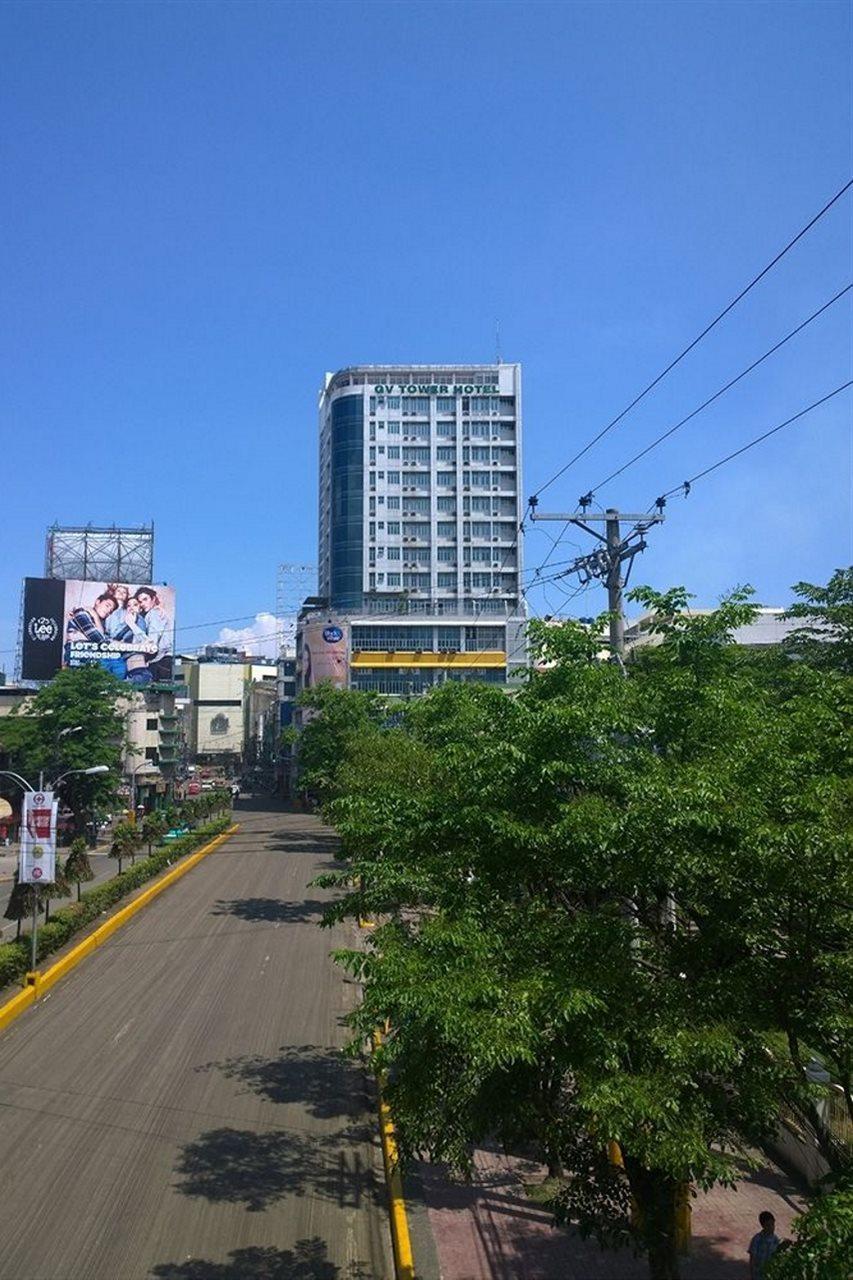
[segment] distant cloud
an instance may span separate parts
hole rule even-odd
[[[282,640],[286,641],[292,637],[295,625],[291,619],[279,620],[269,612],[260,612],[255,617],[254,622],[245,627],[239,628],[223,627],[218,635],[217,643],[240,648],[253,655],[265,657],[273,659],[277,657],[279,645]]]

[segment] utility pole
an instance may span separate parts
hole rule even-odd
[[[663,522],[662,508],[655,514],[623,513],[612,507],[601,513],[590,513],[588,509],[592,501],[591,493],[579,498],[579,510],[572,513],[536,513],[537,498],[530,498],[531,521],[558,521],[583,529],[602,544],[589,554],[576,558],[568,568],[554,575],[555,579],[577,573],[584,585],[596,577],[605,583],[608,594],[610,648],[614,661],[623,664],[625,645],[625,625],[623,592],[629,578],[634,557],[647,547],[645,535],[650,526]],[[589,526],[596,522],[605,524],[604,534]],[[621,524],[630,522],[632,527],[623,538]],[[623,577],[623,567],[626,563],[627,567]]]

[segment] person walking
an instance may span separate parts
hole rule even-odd
[[[750,1280],[765,1280],[767,1264],[780,1248],[781,1241],[775,1233],[775,1219],[773,1214],[768,1211],[764,1211],[759,1214],[760,1231],[754,1235],[749,1245],[748,1251],[750,1262]]]

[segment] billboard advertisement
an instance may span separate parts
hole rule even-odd
[[[302,688],[309,688],[322,682],[331,682],[337,689],[346,689],[348,682],[348,628],[346,624],[341,625],[321,622],[309,622],[301,630]]]
[[[29,884],[52,883],[55,879],[55,862],[57,805],[52,792],[28,791],[24,793],[20,837],[20,853],[19,874],[20,882]]]
[[[98,663],[121,679],[139,686],[172,679],[175,596],[174,588],[162,585],[29,578],[25,579],[22,666],[23,680],[48,680],[62,667],[74,668]]]

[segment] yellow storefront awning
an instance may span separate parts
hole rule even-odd
[[[495,650],[467,652],[455,651],[438,652],[432,651],[380,651],[352,650],[350,666],[354,669],[377,668],[501,668],[506,666],[506,651]]]

